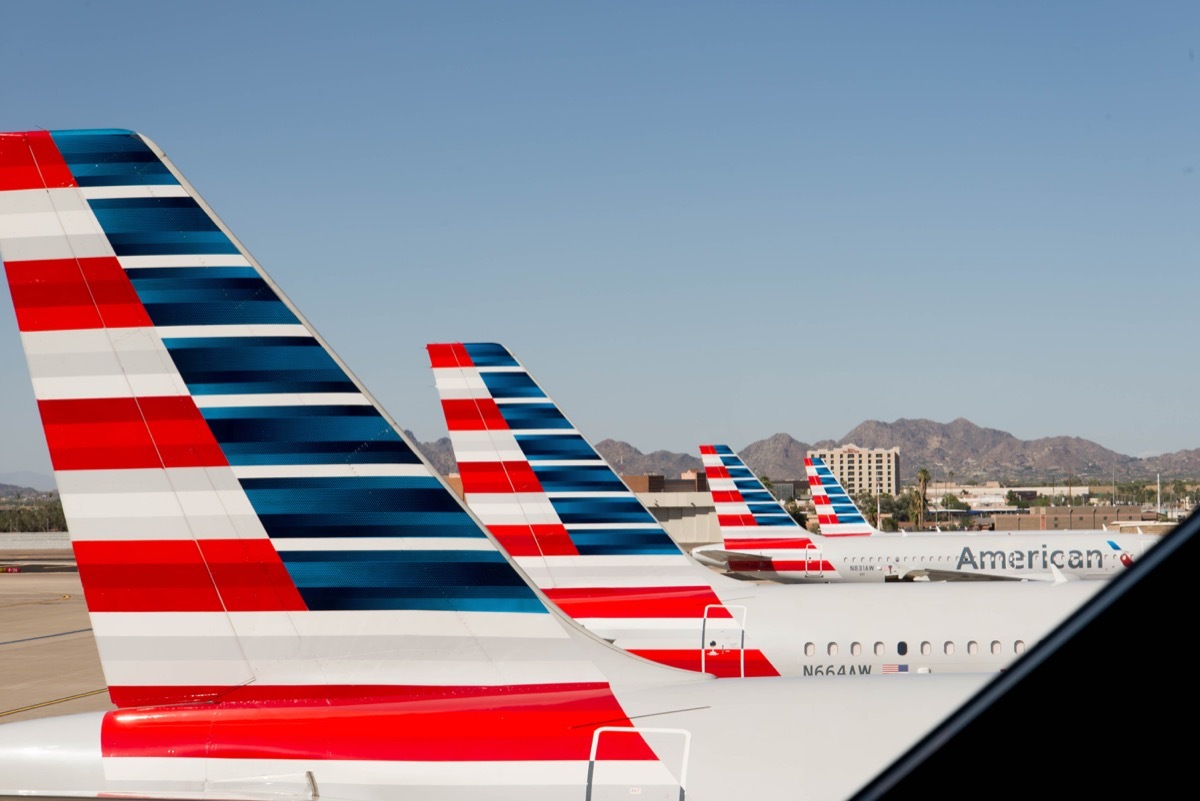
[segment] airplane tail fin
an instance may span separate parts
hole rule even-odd
[[[769,549],[811,549],[815,546],[808,534],[728,445],[700,445],[701,457],[725,546],[730,551]]]
[[[731,618],[713,588],[740,584],[688,559],[663,527],[577,429],[510,351],[497,343],[440,343],[427,346],[467,503],[532,579],[564,612],[588,628],[641,656],[674,666],[723,674],[702,656],[700,625],[709,617]],[[778,675],[768,662],[749,665],[748,675]],[[639,647],[625,645],[620,631],[635,631]],[[756,651],[749,659],[762,659]]]
[[[864,536],[880,534],[879,530],[869,523],[832,472],[819,457],[805,458],[805,466],[813,503],[817,514],[821,533],[826,536]]]
[[[592,655],[612,650],[558,618],[392,421],[153,142],[126,129],[0,133],[0,252],[111,699],[120,707],[194,701],[419,696],[452,688],[460,695],[491,688],[608,686]],[[582,538],[602,551],[607,535],[601,532]],[[643,540],[650,549],[663,546],[656,532]],[[619,654],[629,664],[662,670]]]

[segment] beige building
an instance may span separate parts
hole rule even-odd
[[[887,449],[869,449],[851,445],[822,450],[809,450],[808,458],[817,457],[822,459],[852,497],[866,491],[874,495],[889,494],[896,498],[900,492],[900,459],[898,446]]]

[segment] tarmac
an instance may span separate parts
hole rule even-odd
[[[70,550],[31,549],[25,550],[0,550],[0,723],[82,712],[115,709],[109,700],[73,554]]]

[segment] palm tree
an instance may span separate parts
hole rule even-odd
[[[918,528],[924,528],[924,518],[927,507],[927,490],[931,480],[931,474],[927,469],[922,468],[917,471],[918,487],[917,500],[918,524]]]

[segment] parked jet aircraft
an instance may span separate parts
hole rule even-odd
[[[790,582],[878,581],[920,578],[938,580],[991,579],[1055,581],[1074,579],[1106,579],[1127,567],[1160,539],[1155,535],[1073,531],[886,533],[871,525],[820,457],[805,458],[812,500],[823,536],[812,536],[795,521],[732,449],[723,445],[703,445],[700,449],[723,538],[722,546],[707,546],[692,552],[703,563],[747,576]]]
[[[1037,586],[1006,582],[971,587],[944,582],[888,587],[803,587],[745,582],[717,573],[689,558],[509,351],[495,343],[442,343],[427,346],[468,505],[539,588],[567,614],[598,635],[637,655],[672,666],[730,676],[854,674],[889,672],[1000,670],[1096,590],[1090,582]]]
[[[799,784],[811,798],[843,798],[989,680],[987,674],[719,681],[633,658],[588,634],[547,604],[419,453],[153,143],[127,130],[0,133],[0,251],[111,700],[119,709],[0,725],[0,797],[262,800],[282,796],[358,801],[386,798],[488,799],[671,798],[793,798]],[[870,730],[840,724],[870,718]]]

